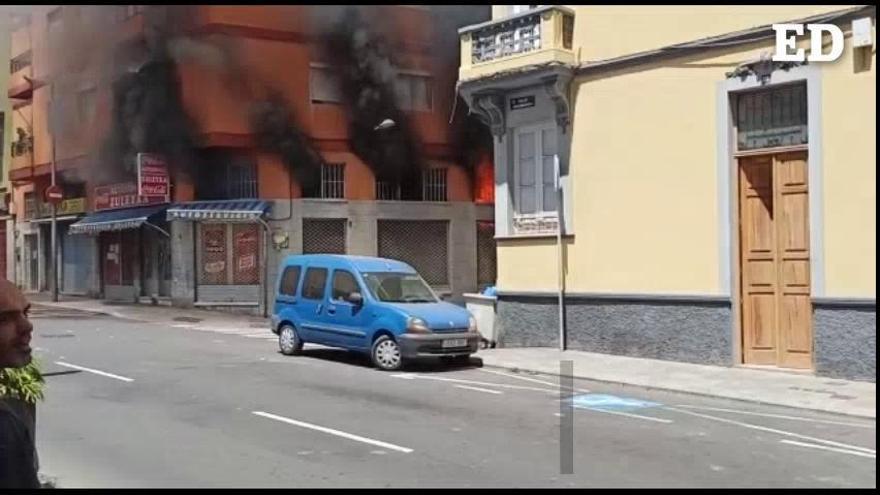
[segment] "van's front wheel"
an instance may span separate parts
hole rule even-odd
[[[279,331],[279,348],[284,355],[297,355],[301,353],[303,347],[303,343],[294,327],[289,324],[284,324]]]
[[[402,354],[399,344],[390,337],[386,335],[381,335],[374,343],[371,350],[371,359],[374,365],[381,370],[386,371],[395,371],[401,369],[403,364]]]

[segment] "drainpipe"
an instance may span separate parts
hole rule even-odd
[[[269,236],[270,228],[264,219],[260,217],[257,221],[263,226],[263,245],[264,249],[263,256],[263,291],[262,314],[264,318],[268,318],[268,274]]]
[[[566,338],[564,314],[564,273],[563,242],[562,238],[563,218],[561,178],[560,163],[558,154],[554,156],[554,183],[557,200],[557,234],[558,256],[558,313],[559,335],[559,349],[562,351],[566,350]]]

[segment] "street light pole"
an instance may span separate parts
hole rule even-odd
[[[57,225],[57,206],[55,201],[50,201],[51,213],[51,273],[52,277],[51,281],[52,301],[56,303],[59,299],[58,276]],[[54,190],[56,184],[56,143],[55,134],[57,125],[53,125],[50,130],[52,154],[51,157],[51,185]],[[53,113],[57,111],[56,104],[54,100],[55,94],[54,80],[51,84],[51,93],[52,109]],[[57,124],[57,119],[53,119],[54,123]]]

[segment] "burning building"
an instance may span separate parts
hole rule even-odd
[[[495,215],[491,205],[491,139],[456,100],[457,26],[489,19],[489,7],[460,7],[444,12],[418,6],[330,7],[287,6],[38,6],[21,17],[12,33],[13,70],[8,90],[16,108],[12,125],[24,133],[9,176],[13,184],[21,284],[32,291],[50,288],[47,209],[42,198],[53,171],[66,199],[57,208],[60,265],[58,277],[62,291],[129,300],[168,300],[178,305],[267,307],[278,261],[287,254],[320,252],[376,255],[409,261],[435,287],[456,297],[494,281],[494,243],[484,237]],[[145,158],[167,170],[168,190],[138,191]]]

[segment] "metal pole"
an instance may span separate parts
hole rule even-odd
[[[562,229],[563,226],[561,176],[560,164],[558,155],[554,155],[554,169],[555,191],[557,199],[557,233],[558,255],[558,311],[559,333],[559,347],[561,351],[566,350],[566,341],[564,311],[564,265],[563,252]]]
[[[52,293],[52,301],[56,302],[59,300],[57,260],[58,254],[57,247],[57,206],[53,200],[51,203],[51,250],[52,262],[51,260],[52,283],[51,287]],[[52,128],[50,133],[51,137],[52,156],[51,163],[51,184],[53,188],[56,184],[56,144],[55,133],[57,129]],[[54,81],[52,84],[52,98],[54,101]],[[53,107],[53,111],[58,110]]]

